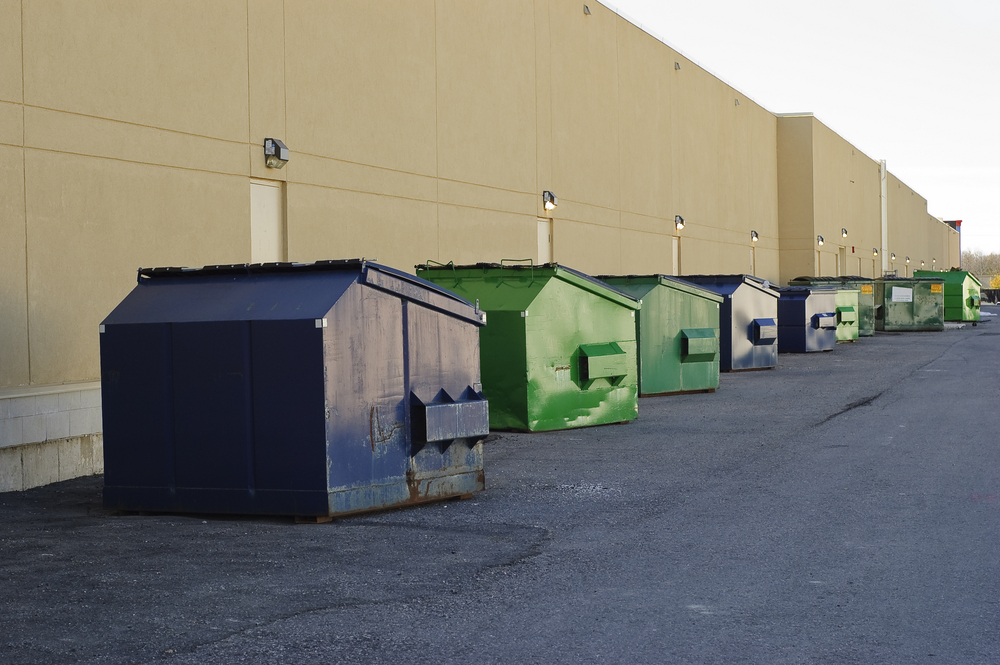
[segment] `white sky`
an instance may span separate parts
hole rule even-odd
[[[608,5],[773,113],[809,112],[874,160],[886,159],[888,170],[927,199],[929,214],[949,220],[962,219],[962,248],[1000,254],[1000,0],[841,0],[823,3],[799,0],[603,0]]]

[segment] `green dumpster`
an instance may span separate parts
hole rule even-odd
[[[640,276],[599,276],[601,280],[642,301],[642,307],[636,314],[636,330],[638,345],[638,383],[640,396],[645,396],[694,392],[713,392],[719,385],[719,341],[720,305],[723,301],[723,296],[676,278],[664,275]]]
[[[909,278],[891,277],[875,279],[876,329],[880,331],[940,331],[944,329],[944,302],[943,279],[917,277]]]
[[[842,276],[838,277],[824,276],[819,277],[803,276],[789,281],[790,286],[832,286],[842,289],[854,290],[858,291],[856,316],[857,320],[857,334],[854,339],[860,336],[873,336],[875,328],[874,280],[857,276]],[[838,341],[842,341],[840,332],[838,327]],[[838,299],[838,307],[850,305],[841,305]]]
[[[851,288],[837,288],[836,302],[837,342],[853,342],[858,340],[860,333],[859,324],[860,290]]]
[[[500,264],[415,266],[417,275],[476,303],[487,315],[487,325],[479,330],[483,392],[490,401],[490,428],[544,431],[630,421],[638,415],[638,400],[635,313],[640,307],[638,300],[590,276],[557,264],[533,265]]]
[[[914,270],[914,277],[931,277],[944,280],[944,320],[949,321],[967,321],[976,322],[980,320],[981,283],[971,272],[954,269],[945,272]]]

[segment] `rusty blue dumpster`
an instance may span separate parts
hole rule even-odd
[[[486,317],[470,303],[417,277],[363,259],[312,263],[220,266],[139,270],[138,284],[102,323],[100,336],[105,458],[104,506],[115,510],[278,515],[322,518],[470,494],[485,487],[481,443],[488,431],[488,408],[480,387],[478,331]]]

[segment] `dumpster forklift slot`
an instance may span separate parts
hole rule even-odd
[[[816,313],[813,318],[813,325],[815,329],[835,329],[837,325],[836,320],[836,315],[832,312]]]
[[[857,321],[857,314],[854,307],[846,306],[844,307],[838,307],[836,312],[838,321],[838,323],[853,323]]]
[[[605,378],[614,385],[620,382],[628,373],[628,361],[626,353],[616,342],[600,344],[586,344],[580,346],[579,362],[581,383],[587,383],[598,378]]]
[[[685,363],[696,362],[711,362],[715,360],[719,351],[719,341],[713,328],[700,328],[696,329],[681,329],[681,361]]]
[[[416,394],[411,392],[411,414],[412,436],[414,443],[426,443],[484,436],[489,434],[488,402],[470,386],[465,389],[457,402],[445,390],[440,390],[433,400],[424,403]]]
[[[753,319],[753,341],[755,345],[765,345],[774,344],[777,340],[778,333],[776,320],[772,318]]]

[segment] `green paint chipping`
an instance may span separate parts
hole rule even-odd
[[[553,263],[539,266],[521,265],[478,264],[473,266],[417,266],[415,274],[478,304],[487,315],[487,325],[479,330],[483,394],[489,401],[490,429],[545,431],[629,421],[638,416],[635,314],[640,305],[635,299],[574,270]]]
[[[944,304],[943,281],[938,278],[916,277],[912,278],[882,278],[875,281],[876,329],[882,331],[940,331],[944,329]]]

